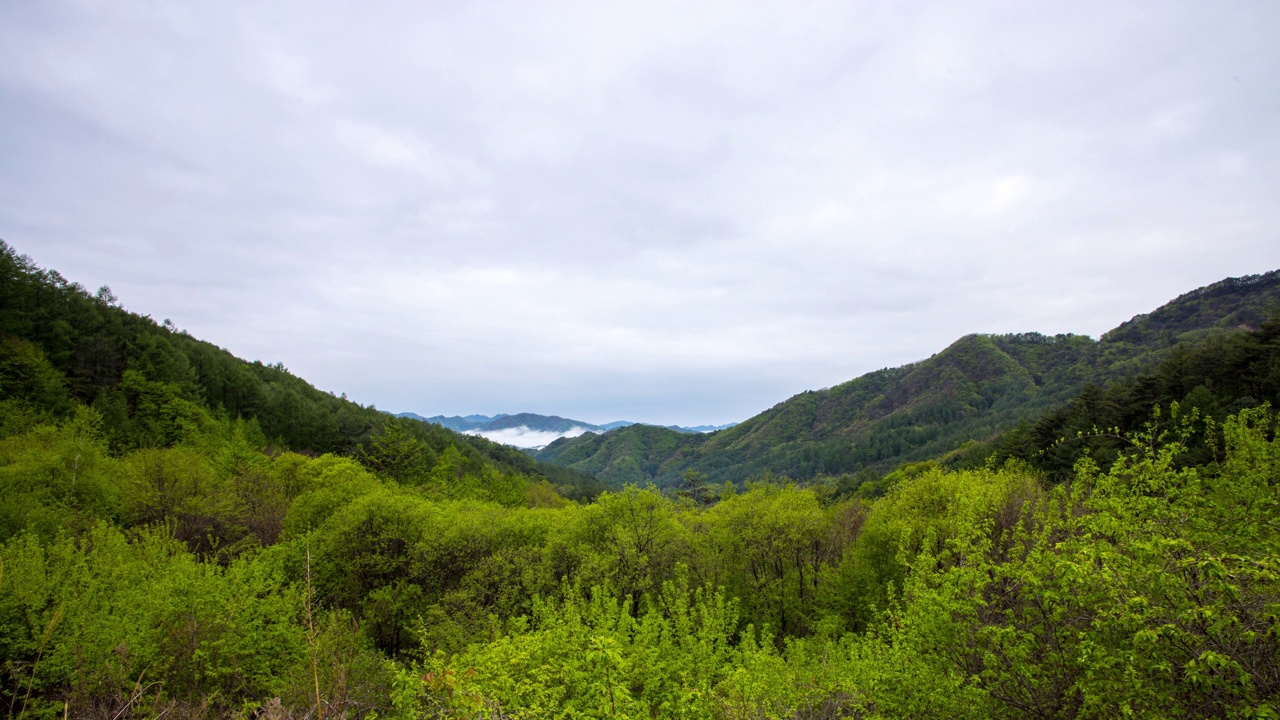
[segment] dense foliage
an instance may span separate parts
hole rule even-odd
[[[1095,717],[1123,705],[1142,717],[1259,716],[1276,709],[1280,598],[1280,449],[1270,411],[1246,410],[1223,426],[1221,459],[1198,467],[1180,462],[1195,435],[1172,439],[1135,438],[1143,450],[1121,457],[1106,474],[1084,460],[1070,484],[1050,487],[1027,465],[954,472],[935,468],[902,481],[876,502],[832,501],[814,489],[760,482],[700,503],[631,487],[583,506],[489,482],[446,475],[408,486],[338,456],[267,455],[236,424],[217,424],[170,447],[111,454],[91,408],[9,437],[0,444],[0,487],[9,509],[0,551],[0,648],[4,701],[20,716],[93,716],[305,713],[319,705],[331,716],[704,717]]]
[[[133,355],[152,336],[181,336],[92,298],[104,318],[142,329],[115,333],[122,363],[117,375],[74,374],[93,363],[49,351],[43,324],[6,322],[0,353],[0,702],[14,718],[244,717],[457,718],[857,718],[1280,717],[1280,450],[1275,413],[1257,403],[1272,384],[1223,391],[1221,403],[1191,402],[1185,389],[1126,430],[1121,446],[1102,458],[1080,452],[1066,475],[1011,456],[953,470],[934,462],[904,466],[876,482],[879,497],[760,476],[736,485],[687,471],[673,493],[631,485],[579,503],[563,498],[553,482],[440,429],[437,443],[417,424],[375,415],[365,435],[323,454],[244,410],[209,403],[200,375],[166,379]],[[1269,326],[1199,356],[1175,354],[1168,362],[1236,378],[1273,378],[1274,327]],[[42,298],[89,296],[45,278],[63,291]]]

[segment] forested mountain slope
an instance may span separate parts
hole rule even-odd
[[[123,309],[107,287],[93,294],[51,270],[43,270],[0,240],[0,336],[7,375],[34,371],[40,365],[21,343],[31,343],[62,378],[53,395],[94,407],[108,422],[110,444],[116,451],[169,444],[185,421],[183,404],[206,409],[216,417],[246,420],[283,449],[312,454],[333,452],[350,455],[382,430],[390,418],[382,412],[317,389],[279,364],[250,363],[173,327]],[[450,448],[462,458],[465,467],[477,473],[489,466],[502,473],[544,477],[571,494],[591,494],[601,489],[593,479],[571,470],[537,463],[518,450],[436,426],[405,420],[392,420],[424,448],[417,461],[424,473]]]
[[[714,484],[771,473],[802,480],[822,475],[863,472],[881,474],[902,463],[943,456],[969,442],[986,440],[1045,410],[1075,397],[1088,383],[1106,383],[1152,368],[1180,344],[1191,345],[1242,327],[1256,327],[1280,306],[1280,270],[1261,275],[1228,279],[1185,294],[1149,314],[1133,318],[1097,340],[1075,335],[1044,336],[1037,333],[967,336],[930,358],[907,366],[877,371],[826,390],[804,392],[734,427],[711,435],[688,438],[633,427],[557,441],[535,456],[541,460],[590,472],[609,484],[624,482],[674,484],[688,470],[698,471]]]
[[[974,443],[944,460],[949,467],[971,467],[1016,458],[1046,473],[1051,480],[1060,481],[1071,476],[1077,461],[1087,454],[1105,469],[1128,449],[1128,437],[1143,431],[1153,422],[1152,407],[1171,408],[1176,402],[1183,417],[1194,412],[1200,420],[1220,426],[1230,415],[1266,404],[1280,408],[1280,312],[1254,330],[1243,329],[1210,337],[1202,343],[1177,345],[1157,367],[1104,386],[1088,385],[1071,401],[1055,407],[988,442]],[[1213,460],[1214,447],[1202,442],[1190,446],[1185,462],[1202,465]],[[1166,413],[1154,419],[1157,428],[1168,429],[1177,422]]]

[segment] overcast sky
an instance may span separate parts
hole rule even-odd
[[[685,425],[742,420],[798,392],[927,357],[968,332],[1100,333],[1195,286],[1280,268],[1280,2],[743,2],[280,3],[0,1],[0,239],[90,289],[109,284],[125,307],[174,324],[248,359],[279,362],[319,387],[386,410],[438,414],[538,412],[599,423],[619,419]]]

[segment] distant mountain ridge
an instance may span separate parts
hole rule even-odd
[[[463,432],[477,428],[506,416],[501,414],[492,417],[476,414],[465,416],[435,416],[428,418],[412,412],[396,413],[397,417],[407,418],[442,426],[458,432]]]
[[[402,412],[396,416],[443,426],[459,432],[488,432],[520,427],[539,432],[564,432],[579,428],[595,431],[602,431],[601,427],[587,422],[555,416],[549,416],[532,413],[500,414],[489,416],[475,414],[466,416],[446,416],[440,415],[427,417],[411,412]]]
[[[803,392],[734,427],[709,435],[685,436],[658,428],[624,428],[555,441],[536,455],[538,459],[591,473],[608,484],[639,483],[675,484],[686,470],[696,470],[713,483],[736,482],[765,473],[784,474],[799,480],[861,471],[883,473],[902,463],[941,457],[970,443],[985,440],[1018,425],[1020,421],[1072,398],[1090,383],[1104,383],[1141,373],[1169,356],[1174,347],[1240,328],[1256,328],[1280,308],[1280,270],[1260,275],[1230,278],[1182,295],[1150,313],[1134,317],[1096,340],[1082,335],[1046,336],[1038,333],[967,335],[928,359],[896,368],[878,370],[825,390]]]
[[[549,416],[532,413],[500,414],[489,416],[475,414],[466,416],[438,416],[427,417],[411,412],[401,412],[395,416],[442,426],[458,432],[482,436],[497,441],[528,448],[541,448],[557,438],[546,436],[573,437],[586,433],[602,433],[611,430],[641,424],[629,421],[616,421],[600,425],[558,416]],[[734,423],[719,426],[703,425],[693,427],[663,426],[667,430],[683,434],[701,434],[732,427]],[[534,442],[543,439],[547,440],[539,444],[521,444],[521,440],[532,437]]]

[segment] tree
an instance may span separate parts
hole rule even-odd
[[[435,462],[434,453],[420,441],[411,435],[397,422],[388,420],[383,426],[381,434],[371,437],[369,446],[359,445],[356,455],[360,462],[374,472],[404,484],[419,485],[426,481]]]

